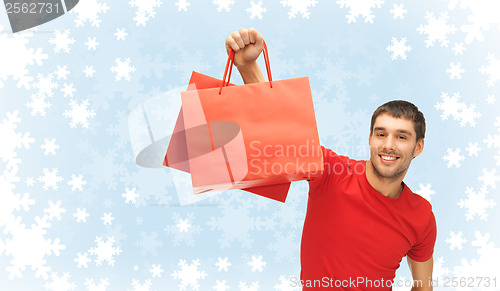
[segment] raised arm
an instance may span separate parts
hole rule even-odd
[[[256,61],[263,49],[263,37],[256,29],[252,28],[245,29],[241,27],[238,31],[234,31],[231,35],[226,38],[225,45],[228,54],[232,48],[235,52],[234,65],[237,67],[245,84],[263,82],[265,82],[264,77]]]
[[[424,262],[415,261],[407,257],[407,261],[412,274],[413,280],[415,284],[411,291],[429,291],[433,290],[432,285],[433,258],[432,257],[428,260]]]

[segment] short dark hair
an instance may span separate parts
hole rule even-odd
[[[413,121],[414,129],[416,133],[416,140],[418,141],[425,137],[425,133],[426,129],[425,119],[423,113],[419,110],[417,106],[410,102],[402,100],[394,100],[383,104],[376,109],[373,114],[371,120],[370,135],[374,134],[373,133],[373,129],[375,121],[378,116],[383,113],[388,113],[392,116],[396,118],[405,118],[409,119]]]

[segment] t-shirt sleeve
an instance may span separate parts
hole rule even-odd
[[[324,169],[320,177],[314,178],[316,179],[309,180],[309,196],[316,196],[318,193],[321,186],[327,183],[336,183],[341,175],[346,173],[347,166],[349,159],[348,157],[342,156],[339,155],[330,149],[326,149],[325,147],[321,146],[322,151],[323,155],[323,159]]]
[[[435,217],[432,211],[431,211],[429,219],[426,227],[420,236],[420,237],[416,244],[414,244],[407,254],[408,257],[415,261],[422,262],[429,260],[432,256],[434,251],[434,247],[436,240],[437,233],[437,229]]]

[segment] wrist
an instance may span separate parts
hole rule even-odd
[[[266,82],[263,75],[256,61],[253,61],[253,62],[242,65],[237,66],[237,68],[240,73],[245,84],[262,82]]]

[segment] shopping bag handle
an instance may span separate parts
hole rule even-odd
[[[229,54],[225,69],[224,74],[220,88],[219,93],[219,95],[221,95],[222,89],[224,86],[228,86],[230,80],[234,59],[235,52],[231,49],[229,53]],[[267,73],[270,86],[272,89],[272,78],[270,69],[269,58],[267,47],[267,46],[264,40],[263,43],[264,47],[263,52],[266,68]],[[227,83],[226,80],[226,75],[228,78]],[[229,74],[227,74],[228,72],[228,68],[229,70]]]

